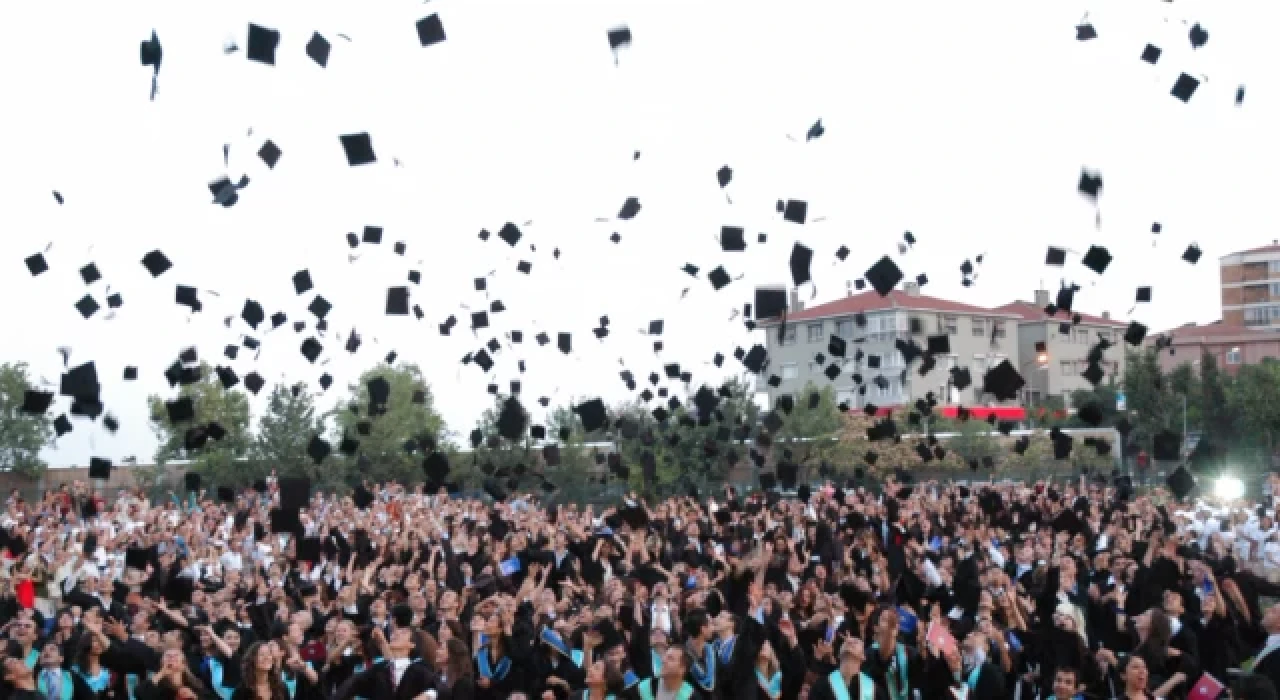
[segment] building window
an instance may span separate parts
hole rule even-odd
[[[958,331],[958,320],[956,316],[952,315],[948,315],[939,317],[939,332],[949,335],[956,335]]]
[[[1238,347],[1232,347],[1226,354],[1226,364],[1231,365],[1237,365],[1242,363],[1242,353]]]
[[[994,338],[1006,338],[1005,329],[1005,321],[993,320],[992,325],[993,329],[992,334]]]
[[[797,339],[796,325],[787,325],[785,328],[781,343],[783,346],[796,344]]]
[[[1074,343],[1089,345],[1089,332],[1084,329],[1076,329],[1074,332]]]
[[[808,324],[807,328],[808,342],[810,343],[821,342],[823,339],[823,323],[815,323],[813,324]]]
[[[1060,364],[1061,376],[1071,376],[1075,374],[1075,363],[1072,361],[1061,361]]]
[[[793,380],[798,378],[798,365],[795,363],[788,363],[781,365],[781,378],[784,380]]]
[[[1268,266],[1269,272],[1274,273],[1280,273],[1280,260],[1272,260],[1268,262]]]
[[[1270,290],[1270,294],[1273,298],[1276,297],[1280,297],[1280,283],[1273,282],[1269,284]]]
[[[986,337],[986,320],[981,318],[972,318],[971,320],[973,337]]]
[[[853,329],[854,325],[852,321],[846,320],[836,322],[835,327],[835,335],[845,339],[853,339]]]

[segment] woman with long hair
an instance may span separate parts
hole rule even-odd
[[[1148,670],[1145,660],[1140,656],[1134,655],[1126,657],[1119,668],[1119,672],[1123,688],[1123,697],[1127,700],[1155,700],[1156,696],[1147,690],[1149,678]]]
[[[437,646],[435,662],[438,670],[434,681],[439,700],[475,700],[476,689],[473,673],[471,656],[467,645],[459,638],[449,638],[446,643]]]
[[[1170,619],[1160,608],[1153,608],[1133,619],[1140,642],[1132,655],[1136,657],[1141,657],[1144,663],[1144,671],[1157,686],[1152,694],[1157,697],[1172,700],[1182,700],[1189,689],[1186,679],[1198,676],[1195,660],[1169,645],[1173,634]]]
[[[244,654],[241,669],[241,682],[232,696],[232,700],[288,700],[288,693],[284,686],[281,674],[277,666],[275,655],[269,642],[253,642]]]
[[[102,637],[95,634],[90,633],[80,635],[72,668],[72,672],[79,676],[92,691],[101,699],[106,698],[110,691],[111,683],[111,671],[100,664],[100,659],[107,646]]]

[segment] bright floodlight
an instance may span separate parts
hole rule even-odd
[[[1237,499],[1243,496],[1245,488],[1244,484],[1240,479],[1228,476],[1225,476],[1218,479],[1215,484],[1215,494],[1220,498],[1226,500],[1232,500]]]

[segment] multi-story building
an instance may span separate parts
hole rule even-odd
[[[1158,359],[1162,369],[1168,371],[1182,364],[1198,364],[1205,354],[1213,356],[1218,367],[1233,376],[1242,365],[1258,363],[1265,359],[1280,359],[1280,333],[1272,331],[1216,322],[1204,325],[1188,324],[1157,335],[1148,336],[1146,344],[1152,347],[1162,335],[1172,342],[1158,353]]]
[[[1220,276],[1222,323],[1227,326],[1280,330],[1280,241],[1274,241],[1271,245],[1229,254],[1220,258]]]
[[[808,382],[820,386],[834,385],[838,401],[860,408],[870,403],[880,407],[908,405],[932,392],[939,403],[994,404],[994,396],[980,393],[985,372],[1006,359],[1018,364],[1018,331],[1020,315],[922,295],[916,285],[908,283],[902,291],[896,290],[884,297],[871,290],[805,309],[793,292],[783,335],[779,337],[777,319],[763,320],[770,362],[766,375],[780,378],[778,386],[766,386],[771,406],[784,394],[802,400],[800,394]],[[936,366],[924,376],[919,375],[919,360],[908,368],[895,342],[910,339],[924,349],[929,335],[948,334],[950,354],[936,358]],[[973,383],[962,391],[952,386],[950,369],[957,366],[969,367]],[[843,362],[831,357],[828,348],[832,335],[845,339],[848,348]],[[833,361],[840,361],[841,373],[832,381],[824,373]],[[853,375],[859,374],[867,391],[862,396]],[[858,349],[864,354],[860,362],[854,359]],[[884,377],[880,386],[874,380]]]
[[[1026,385],[1025,405],[1036,405],[1049,396],[1069,397],[1073,391],[1091,389],[1093,385],[1083,375],[1088,366],[1087,356],[1100,339],[1105,339],[1113,346],[1103,352],[1103,383],[1114,380],[1118,383],[1123,375],[1125,359],[1125,342],[1123,337],[1127,324],[1111,318],[1108,311],[1099,316],[1079,312],[1079,323],[1071,325],[1073,313],[1061,312],[1052,317],[1046,315],[1044,310],[1051,302],[1048,290],[1036,290],[1033,302],[1017,301],[998,307],[996,311],[1018,315],[1018,355]]]

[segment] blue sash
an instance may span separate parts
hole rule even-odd
[[[59,672],[61,673],[61,685],[59,691],[60,700],[71,700],[74,693],[74,689],[73,680],[70,672],[64,670]],[[45,674],[42,670],[38,675],[38,689],[41,694],[48,697],[48,686]]]
[[[848,690],[845,680],[838,668],[828,675],[828,681],[834,696],[836,700],[850,700],[850,696]]]
[[[27,655],[24,660],[24,662],[28,669],[34,670],[39,660],[40,652],[36,649],[32,649]]]
[[[836,700],[850,700],[848,688],[838,668],[827,677]],[[874,682],[866,673],[859,671],[859,684],[860,700],[874,700],[875,690]]]
[[[127,694],[130,700],[135,700],[136,696],[136,691],[141,679],[137,674],[126,674],[125,678]],[[153,672],[149,671],[145,674],[148,679],[152,677]]]
[[[651,657],[652,675],[656,677],[661,675],[662,663],[662,655],[651,648]]]
[[[704,661],[700,664],[691,652],[690,672],[696,682],[705,692],[714,692],[715,688],[717,657],[716,650],[713,644],[705,644],[704,649]]]
[[[101,693],[109,687],[110,681],[110,671],[104,667],[100,668],[99,672],[94,676],[87,676],[79,666],[73,666],[73,669],[95,693]]]
[[[282,671],[281,677],[290,698],[296,697],[297,689],[297,680],[296,676],[292,679],[288,678]]]
[[[654,700],[655,697],[653,687],[655,680],[651,678],[643,681],[637,686],[637,690],[642,700]],[[688,682],[683,682],[676,694],[677,700],[689,700],[693,692],[693,688]]]
[[[731,637],[726,641],[719,645],[719,656],[721,663],[729,664],[730,662],[736,641],[736,635]]]
[[[971,671],[966,681],[967,684],[970,690],[976,690],[981,672],[981,665],[979,664]]]
[[[629,689],[637,684],[640,680],[633,670],[628,669],[623,676],[624,689]]]
[[[491,681],[495,680],[500,682],[504,680],[511,668],[511,661],[505,654],[495,667],[491,666],[490,655],[488,647],[481,647],[476,656],[476,660],[479,671],[482,677]]]
[[[568,659],[576,666],[581,667],[584,659],[584,651],[576,649],[571,649],[559,634],[552,628],[548,626],[543,628],[539,634],[540,640],[552,647],[555,650]]]
[[[907,658],[903,644],[897,642],[894,655],[897,661],[898,675],[897,679],[886,669],[885,679],[889,694],[891,700],[906,700],[909,693]],[[880,650],[878,642],[872,645],[872,650]]]
[[[761,689],[765,691],[768,696],[771,700],[779,700],[781,696],[781,683],[782,677],[780,672],[775,672],[767,681],[758,668],[755,671],[758,683]]]
[[[225,686],[223,682],[225,672],[223,666],[220,661],[213,657],[206,657],[205,662],[213,688],[222,700],[229,700],[234,692],[234,688]]]

